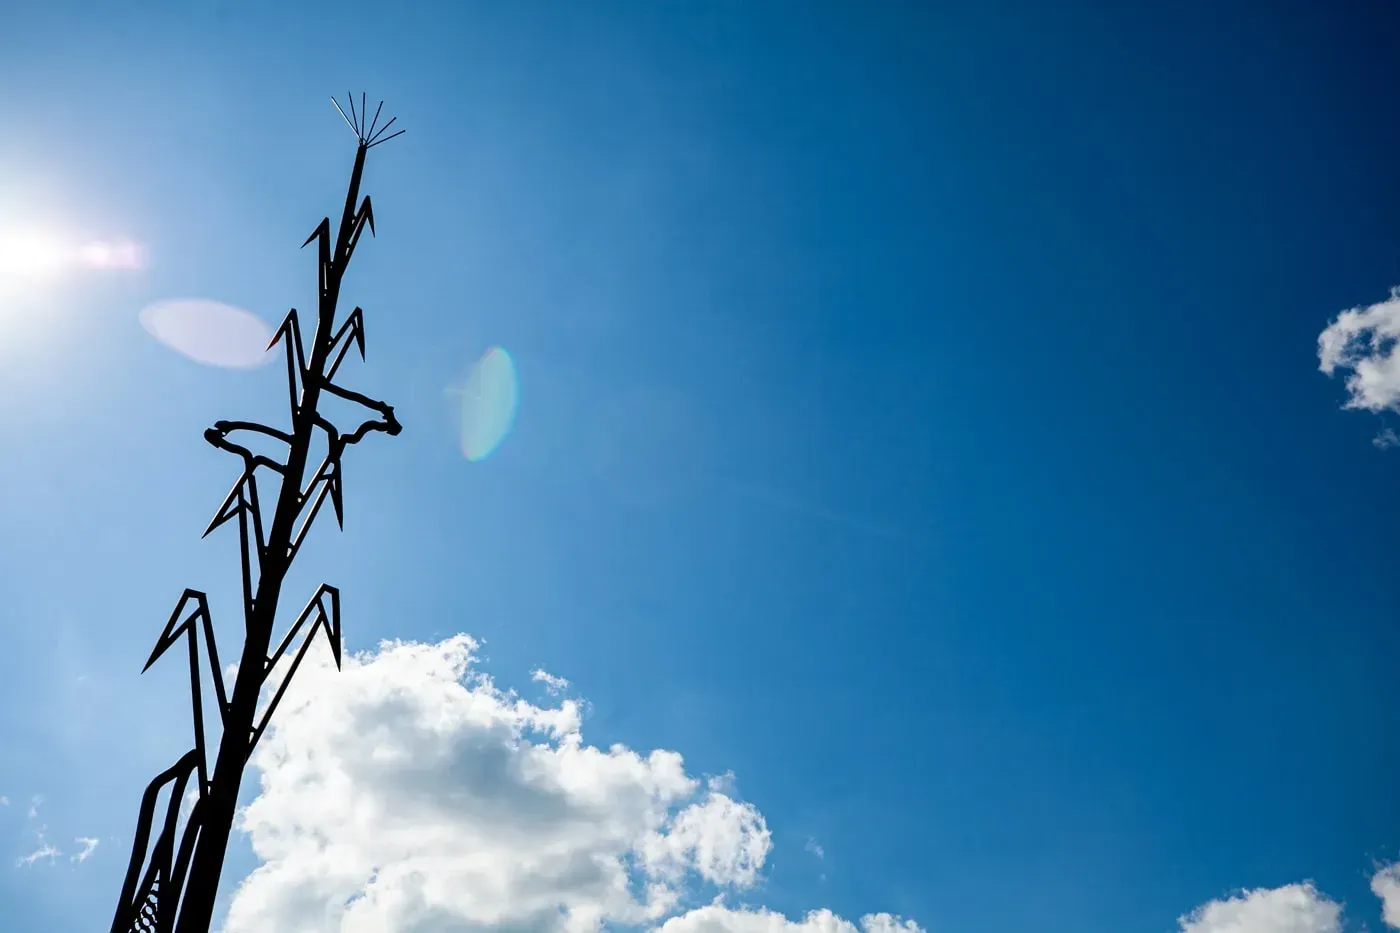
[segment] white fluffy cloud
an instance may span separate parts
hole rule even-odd
[[[1181,933],[1340,933],[1342,911],[1338,904],[1322,895],[1310,884],[1294,884],[1278,888],[1247,891],[1226,899],[1209,902],[1180,920]]]
[[[1400,929],[1400,862],[1380,869],[1373,877],[1371,883],[1371,891],[1382,900],[1382,918],[1384,923],[1393,928]]]
[[[437,644],[388,643],[375,652],[348,657],[340,673],[331,666],[328,651],[312,651],[254,758],[261,791],[240,818],[262,863],[236,890],[224,933],[283,930],[299,933],[475,933],[594,933],[604,926],[667,933],[925,933],[916,922],[884,913],[866,914],[856,922],[816,909],[798,921],[761,907],[735,906],[736,894],[751,902],[771,849],[770,832],[759,810],[737,798],[733,776],[692,777],[678,752],[593,747],[582,740],[580,701],[552,696],[549,705],[537,705],[499,687],[475,669],[475,642],[464,634]],[[1180,933],[1342,933],[1342,908],[1309,883],[1248,891],[1204,904],[1179,920]],[[1387,925],[1400,930],[1399,864],[1380,869],[1371,880]]]
[[[1348,372],[1346,383],[1349,396],[1345,407],[1376,411],[1400,408],[1400,356],[1396,352],[1400,342],[1400,289],[1392,289],[1390,299],[1370,306],[1343,311],[1318,337],[1319,369],[1330,376],[1340,370]]]
[[[718,905],[710,905],[667,920],[660,928],[659,933],[923,933],[915,922],[883,913],[866,915],[861,918],[859,926],[824,909],[810,912],[802,921],[790,920],[781,914],[765,910],[733,909]]]
[[[793,933],[923,933],[914,923],[879,914],[863,918],[859,927],[825,912],[794,923],[774,914],[727,908],[717,898],[759,883],[772,842],[764,818],[753,806],[734,798],[730,780],[702,781],[688,774],[678,752],[593,747],[583,741],[577,700],[541,707],[501,689],[474,669],[475,641],[459,635],[438,644],[393,643],[347,660],[341,673],[329,665],[329,652],[312,652],[253,759],[261,790],[240,819],[262,864],[240,884],[230,907],[225,933],[282,929],[308,933],[423,933],[488,929],[527,933],[590,933],[602,926],[656,928],[682,933],[689,927],[734,931],[793,927]]]

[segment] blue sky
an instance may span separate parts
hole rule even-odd
[[[360,5],[53,1],[10,10],[0,44],[0,228],[86,231],[142,243],[147,269],[67,276],[5,295],[0,311],[0,584],[9,649],[0,659],[0,845],[0,904],[12,930],[95,928],[111,915],[141,787],[183,750],[187,723],[179,664],[137,675],[182,588],[205,588],[226,620],[237,585],[230,542],[197,537],[236,472],[200,435],[217,418],[281,416],[278,371],[201,367],[151,340],[136,317],[152,301],[202,296],[246,308],[271,322],[313,301],[314,265],[296,246],[341,201],[354,143],[327,97],[365,89],[409,131],[369,160],[378,235],[357,253],[346,297],[367,309],[368,359],[348,379],[395,404],[405,433],[364,443],[347,465],[345,534],[321,525],[288,598],[298,604],[322,578],[342,586],[349,647],[473,635],[486,672],[544,704],[534,668],[567,678],[587,704],[587,743],[680,751],[690,775],[734,774],[732,794],[760,810],[773,839],[759,882],[730,899],[783,912],[892,913],[948,933],[1030,928],[1098,933],[1173,931],[1180,916],[1235,889],[1272,889],[1306,880],[1346,907],[1348,929],[1381,924],[1370,875],[1400,855],[1394,557],[1398,456],[1371,443],[1394,415],[1343,410],[1345,385],[1318,372],[1318,335],[1341,310],[1383,301],[1400,278],[1396,23],[1367,4],[886,4],[683,2]],[[469,463],[458,448],[452,392],[492,345],[515,357],[521,398],[514,430],[491,458]],[[230,859],[230,887],[258,863],[243,842]],[[103,840],[82,863],[68,859],[78,837]],[[14,866],[45,840],[65,855]]]

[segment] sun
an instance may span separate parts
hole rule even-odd
[[[36,289],[47,292],[46,288],[78,274],[126,270],[138,270],[144,267],[144,251],[135,243],[127,239],[107,240],[87,240],[57,234],[40,228],[30,229],[9,228],[0,230],[0,292],[14,294],[17,290],[33,293]]]
[[[64,312],[69,286],[90,275],[144,269],[144,251],[130,240],[95,240],[60,234],[51,227],[12,226],[0,228],[0,355],[12,366],[19,346],[35,349],[35,340],[55,340],[72,317]]]
[[[55,278],[77,259],[78,250],[61,239],[45,232],[33,231],[0,231],[0,283],[22,282]]]

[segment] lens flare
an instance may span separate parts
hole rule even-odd
[[[464,457],[474,462],[483,460],[497,450],[513,426],[518,404],[518,382],[515,364],[508,352],[500,347],[493,347],[485,353],[475,365],[461,394],[460,427],[460,446]]]
[[[142,326],[161,343],[192,360],[207,365],[225,368],[250,368],[264,365],[276,357],[267,350],[273,332],[267,323],[247,310],[207,299],[184,299],[157,303],[143,309],[139,316]]]
[[[78,254],[79,263],[88,268],[102,270],[136,270],[144,267],[144,252],[136,243],[125,240],[106,242],[92,242],[81,247]]]
[[[72,270],[137,270],[145,267],[144,252],[139,245],[129,240],[95,241],[79,243],[41,231],[0,231],[0,282],[49,280]]]

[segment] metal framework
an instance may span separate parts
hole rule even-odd
[[[327,637],[338,668],[342,659],[338,589],[323,583],[274,647],[274,625],[284,579],[312,524],[329,496],[338,524],[342,522],[341,461],[344,451],[374,431],[396,436],[402,430],[391,406],[339,385],[334,379],[353,343],[363,360],[365,345],[363,310],[357,307],[336,327],[336,313],[343,277],[365,227],[375,234],[370,197],[358,198],[367,151],[403,133],[388,133],[395,120],[377,125],[383,102],[367,122],[364,94],[358,111],[349,98],[350,116],[332,99],[356,137],[357,149],[338,231],[332,242],[330,219],[325,217],[302,246],[318,243],[318,309],[309,349],[304,345],[298,312],[291,309],[267,348],[284,344],[291,415],[290,432],[251,421],[219,421],[203,435],[211,445],[241,458],[243,470],[203,535],[235,520],[239,531],[245,638],[232,690],[226,692],[206,594],[186,588],[142,672],[184,638],[187,645],[195,745],[149,784],[142,799],[129,865],[110,933],[208,933],[244,769],[319,629]],[[207,761],[200,661],[207,659],[222,730],[212,772]],[[374,415],[346,433],[317,411],[324,393],[360,406]],[[269,473],[277,476],[278,492],[270,526],[265,527],[257,480]],[[303,637],[271,698],[260,708],[264,687],[299,635]],[[286,449],[283,459],[256,453],[234,439],[239,436]],[[307,479],[313,441],[324,437],[326,454]],[[156,815],[162,796],[168,792],[162,817]]]

